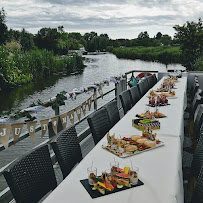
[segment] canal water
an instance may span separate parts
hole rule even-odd
[[[55,75],[49,78],[43,79],[38,80],[40,81],[35,82],[12,89],[10,91],[0,92],[0,111],[8,111],[12,110],[14,111],[21,110],[27,107],[34,102],[36,103],[40,99],[43,103],[52,97],[55,96],[60,92],[63,91],[71,92],[75,88],[86,87],[92,82],[99,82],[111,76],[113,76],[133,70],[160,71],[167,71],[167,69],[183,69],[182,65],[176,64],[172,64],[167,66],[163,64],[155,62],[147,62],[139,60],[118,59],[115,55],[107,53],[108,54],[96,55],[85,55],[85,63],[86,67],[82,73],[73,75]],[[35,134],[35,141],[34,145],[29,137],[18,143],[14,146],[9,147],[9,149],[0,152],[0,168],[7,164],[39,144],[40,143],[48,138],[48,134],[42,139],[40,132]],[[78,95],[75,101],[67,100],[65,106],[60,107],[60,113],[66,112],[79,105],[91,96],[86,94]],[[50,118],[55,115],[54,111],[49,107],[42,111],[34,114],[39,122],[40,119]],[[98,100],[98,105],[100,106],[112,99],[114,95],[114,91],[102,100]],[[1,175],[0,180],[0,192],[6,187],[6,184],[3,177]],[[110,86],[104,86],[103,91],[106,92],[116,86],[112,83],[110,83]],[[81,126],[81,129],[84,128],[87,123],[86,123]],[[24,126],[23,131],[26,131],[26,126]],[[22,119],[17,122],[24,120]]]

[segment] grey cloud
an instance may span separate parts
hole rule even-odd
[[[117,0],[113,1],[105,0],[36,0],[36,2],[41,2],[46,3],[48,2],[53,4],[66,5],[84,5],[101,4],[105,4],[120,5],[125,4],[129,2],[128,0]]]

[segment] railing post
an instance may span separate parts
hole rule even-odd
[[[94,111],[98,110],[97,109],[97,103],[96,105],[95,101],[93,97],[94,103]],[[96,87],[95,89],[94,87],[94,94],[97,90]]]
[[[117,85],[119,84],[115,83],[115,96],[116,100],[118,95],[117,94]]]

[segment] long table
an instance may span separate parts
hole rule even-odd
[[[94,202],[98,203],[102,202],[109,203],[115,202],[120,203],[131,203],[135,202],[144,203],[148,202],[155,203],[182,203],[184,202],[182,174],[182,160],[181,155],[183,135],[183,111],[184,107],[187,78],[181,78],[179,83],[175,86],[177,87],[176,91],[177,99],[169,99],[169,103],[172,104],[165,107],[160,107],[161,112],[167,115],[167,117],[160,119],[161,125],[161,129],[157,130],[158,138],[164,142],[164,146],[126,158],[120,158],[105,150],[101,147],[104,142],[106,142],[106,135],[93,149],[76,167],[54,191],[45,199],[45,203],[65,202],[78,203],[85,203]],[[94,199],[91,198],[80,182],[80,180],[87,178],[87,168],[91,166],[92,160],[97,170],[97,175],[99,175],[105,170],[110,168],[110,163],[114,158],[119,162],[119,166],[122,168],[130,165],[130,159],[139,169],[139,179],[144,182],[144,185]],[[145,110],[148,100],[145,95],[114,127],[110,130],[110,134],[115,132],[116,136],[123,135],[129,137],[134,134],[140,134],[142,133],[133,127],[132,126],[132,120],[137,113],[141,113]],[[163,82],[163,79],[152,88],[155,89]]]

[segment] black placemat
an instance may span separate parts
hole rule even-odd
[[[116,188],[112,191],[111,192],[106,190],[105,189],[105,193],[104,195],[102,194],[97,190],[92,190],[92,187],[94,186],[89,185],[88,179],[83,179],[85,180],[80,180],[80,181],[91,197],[92,199],[107,195],[118,192],[129,189],[139,186],[144,185],[144,183],[140,180],[138,178],[138,184],[136,185],[131,185],[131,187],[127,187],[123,186],[125,187],[119,189],[117,188]]]
[[[172,105],[170,104],[164,105],[166,104],[157,106],[155,105],[156,106],[152,106],[148,104],[146,104],[146,106],[153,107],[163,107],[168,105]]]

